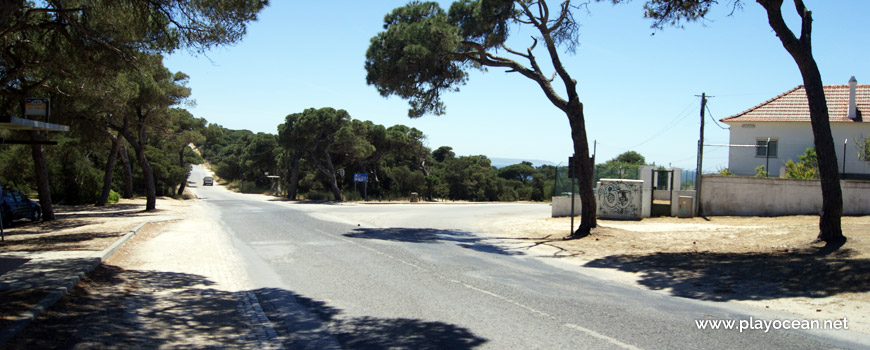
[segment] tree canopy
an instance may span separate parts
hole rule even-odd
[[[371,39],[365,62],[367,83],[374,86],[382,96],[398,96],[409,101],[409,117],[416,118],[428,113],[438,115],[446,112],[442,97],[445,92],[456,91],[468,80],[468,70],[496,67],[521,75],[537,83],[548,100],[556,107],[565,113],[568,120],[574,145],[582,206],[580,226],[572,237],[584,237],[596,226],[595,203],[592,178],[594,165],[590,156],[582,103],[577,92],[577,83],[564,67],[558,54],[563,50],[573,53],[577,44],[579,24],[574,20],[573,11],[578,7],[569,0],[560,2],[552,11],[546,0],[462,0],[453,2],[448,11],[444,11],[436,2],[413,1],[406,5],[395,9],[384,17],[384,30]],[[505,45],[513,26],[525,26],[537,33],[525,50],[512,49]],[[540,42],[555,72],[545,72],[538,60],[535,49]],[[554,85],[554,82],[565,87],[561,94]],[[527,61],[525,65],[516,60]]]
[[[66,112],[55,114],[53,121],[71,125],[77,133],[72,139],[90,142],[111,140],[111,150],[105,159],[105,183],[96,204],[101,204],[111,189],[111,170],[118,154],[127,166],[124,142],[119,137],[133,145],[143,171],[148,198],[146,209],[154,209],[155,185],[152,170],[165,171],[166,167],[151,169],[147,159],[161,156],[149,149],[163,142],[142,140],[156,130],[170,128],[172,118],[167,116],[168,109],[186,96],[183,81],[187,78],[183,74],[168,72],[162,65],[160,54],[182,49],[203,52],[213,47],[235,43],[245,35],[247,22],[254,20],[261,9],[267,4],[267,0],[134,0],[130,1],[84,0],[61,1],[57,0],[30,1],[19,0],[0,3],[0,97],[0,113],[7,115],[22,115],[25,97],[51,97],[53,110]],[[39,197],[45,221],[53,219],[49,163],[41,146],[35,143],[31,148]],[[29,132],[27,136],[34,141],[48,137],[40,132]],[[127,169],[127,182],[131,184],[132,170]],[[117,133],[105,132],[109,124]],[[133,121],[130,114],[137,114]]]

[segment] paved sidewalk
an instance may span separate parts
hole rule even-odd
[[[84,275],[90,272],[102,262],[111,257],[114,252],[148,223],[167,220],[157,220],[143,223],[119,238],[109,247],[100,251],[70,251],[6,252],[0,253],[0,295],[8,295],[29,293],[33,296],[46,295],[30,308],[22,307],[20,314],[0,329],[0,345],[4,344],[20,332],[41,313],[55,303],[74,287]],[[11,302],[4,299],[4,303]]]

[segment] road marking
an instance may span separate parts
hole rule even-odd
[[[394,256],[374,248],[363,245],[349,238],[340,236],[332,236],[370,251],[432,275],[440,279],[457,284],[471,290],[503,301],[545,318],[549,318],[557,322],[561,322],[557,317],[518,302],[494,292],[479,288],[455,279],[450,278],[431,270],[429,270],[411,262]],[[605,341],[621,348],[631,350],[642,350],[639,347],[629,344],[587,328],[571,323],[562,323],[562,326],[582,332],[588,335]]]
[[[569,323],[565,323],[563,326],[584,332],[592,336],[606,341],[625,349],[640,350],[641,348],[620,341],[616,339],[602,334],[590,329],[577,325]]]

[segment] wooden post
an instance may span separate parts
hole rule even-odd
[[[702,170],[703,152],[704,130],[704,124],[706,101],[706,94],[702,92],[701,99],[700,122],[700,137],[698,143],[698,151],[695,186],[696,193],[695,195],[696,201],[695,205],[697,209],[696,212],[698,216],[703,216],[703,213],[701,203],[701,190]]]

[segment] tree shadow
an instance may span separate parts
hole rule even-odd
[[[141,204],[132,204],[127,203],[123,204],[111,204],[104,206],[97,207],[92,205],[82,205],[71,207],[60,207],[55,214],[56,219],[60,220],[74,218],[101,218],[99,217],[111,218],[124,216],[139,215],[147,212],[143,210],[145,206]]]
[[[57,233],[49,235],[31,235],[26,238],[12,236],[8,239],[0,243],[0,247],[2,247],[4,252],[27,251],[90,250],[95,250],[94,246],[88,242],[101,239],[114,239],[124,234],[123,233],[111,232],[77,232],[75,233]]]
[[[332,206],[345,204],[349,203],[346,201],[324,200],[307,200],[301,199],[303,200],[297,199],[295,200],[277,196],[272,196],[274,197],[268,199],[268,201],[273,202],[286,202],[295,204],[314,205],[330,205]]]
[[[65,218],[46,222],[42,221],[33,222],[28,220],[17,220],[13,222],[11,226],[4,226],[4,234],[7,236],[18,234],[26,234],[50,232],[75,228],[85,226],[90,224],[89,221],[71,218]]]
[[[870,259],[854,258],[855,252],[849,249],[834,250],[830,248],[818,248],[786,249],[770,252],[730,253],[699,252],[693,253],[667,253],[614,255],[588,262],[584,266],[596,268],[609,268],[630,272],[641,273],[639,283],[653,290],[669,290],[672,295],[696,299],[720,301],[733,300],[762,300],[786,297],[801,297],[818,298],[844,293],[858,293],[870,291]]]
[[[488,341],[464,328],[451,324],[410,319],[363,317],[342,317],[342,311],[324,302],[307,298],[288,290],[269,288],[231,292],[217,288],[214,282],[200,275],[168,272],[128,270],[104,264],[99,266],[62,300],[3,347],[10,349],[56,348],[68,349],[81,348],[123,349],[130,348],[285,348],[344,348],[355,349],[436,348],[471,349]]]
[[[0,256],[0,277],[7,272],[14,270],[31,260],[27,258],[13,257],[6,257]]]
[[[288,340],[285,344],[292,348],[323,348],[368,349],[472,349],[488,341],[475,335],[467,329],[447,323],[405,318],[380,318],[367,316],[347,318],[342,316],[342,311],[324,302],[307,298],[286,290],[267,288],[254,291],[265,313],[270,320],[284,319],[283,325],[276,330],[278,335]],[[288,304],[297,306],[288,308]]]
[[[525,253],[514,250],[510,250],[494,244],[487,243],[486,241],[491,239],[482,238],[469,232],[456,230],[446,230],[426,228],[392,228],[358,228],[349,233],[343,235],[352,238],[357,238],[376,239],[390,241],[410,243],[432,243],[455,242],[457,246],[481,252],[487,253],[507,255],[522,255]]]

